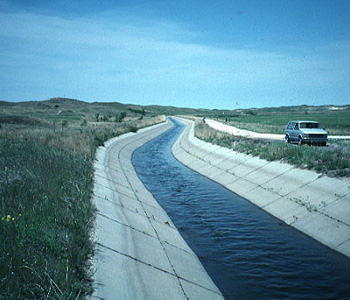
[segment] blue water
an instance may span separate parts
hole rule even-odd
[[[171,147],[185,126],[174,120],[174,127],[137,150],[133,156],[133,163],[140,178],[171,218],[184,238],[199,258],[209,274],[223,294],[226,299],[350,299],[350,259],[331,250],[296,230],[288,226],[255,206],[248,201],[229,191],[220,185],[182,165],[171,155]]]

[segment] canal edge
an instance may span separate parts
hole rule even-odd
[[[253,203],[279,219],[332,249],[350,258],[350,183],[344,180],[325,177],[312,171],[298,169],[288,164],[279,162],[271,162],[202,141],[194,136],[194,122],[186,119],[175,118],[187,126],[172,147],[172,154],[182,163],[197,172],[222,185],[228,189]]]
[[[173,125],[168,121],[164,123],[140,130],[136,133],[129,133],[112,139],[106,142],[104,147],[99,147],[94,165],[95,173],[94,195],[93,200],[97,209],[95,232],[96,251],[93,260],[94,278],[94,292],[89,299],[161,299],[223,299],[222,295],[207,273],[197,257],[184,240],[166,213],[140,181],[132,165],[131,160],[133,152],[144,144],[166,131]]]

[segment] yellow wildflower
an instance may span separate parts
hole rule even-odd
[[[11,215],[7,215],[7,221],[8,223],[11,219]]]

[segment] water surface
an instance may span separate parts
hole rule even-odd
[[[140,178],[171,218],[184,238],[199,258],[211,277],[227,299],[350,299],[350,259],[339,254],[283,223],[249,202],[216,183],[184,166],[171,155],[171,147],[185,126],[174,120],[173,128],[138,149],[133,156],[133,163]]]

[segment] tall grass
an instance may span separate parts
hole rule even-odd
[[[1,231],[0,290],[7,299],[74,299],[91,291],[89,268],[87,263],[93,252],[93,246],[88,235],[92,225],[94,209],[89,200],[92,184],[92,171],[91,158],[87,158],[80,154],[72,153],[44,145],[38,140],[22,140],[14,142],[10,139],[4,139],[0,145],[1,211],[2,220],[0,224]]]
[[[269,161],[281,161],[292,164],[298,167],[310,169],[329,176],[350,177],[350,154],[349,150],[339,149],[330,150],[324,147],[313,147],[292,145],[281,142],[267,142],[259,140],[248,139],[240,137],[236,137],[232,135],[215,130],[206,124],[197,121],[195,128],[195,135],[202,140],[228,148],[238,152],[240,152],[260,157]]]
[[[92,165],[96,149],[108,139],[115,136],[163,121],[164,116],[114,124],[92,124],[85,122],[78,126],[69,124],[54,132],[51,124],[45,123],[40,125],[6,124],[0,128],[0,299],[82,299],[92,292],[90,260],[94,247],[91,235],[95,209],[90,200],[93,186],[93,172]]]

